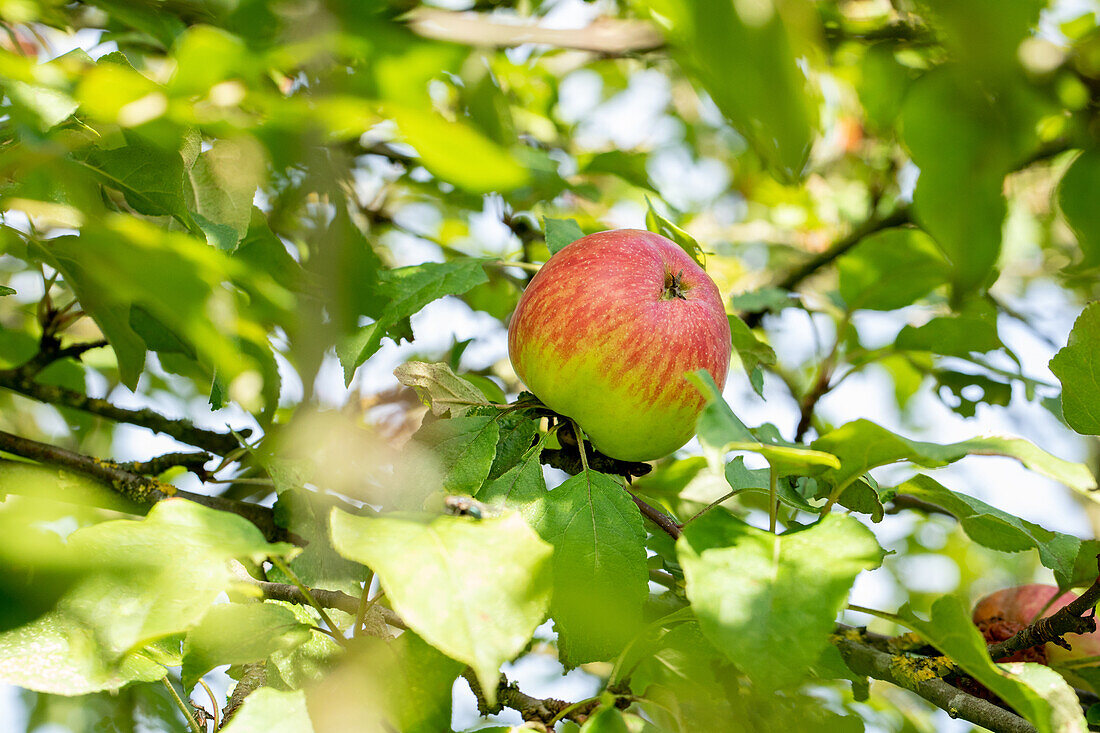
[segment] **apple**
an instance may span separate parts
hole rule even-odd
[[[720,389],[725,384],[731,353],[731,333],[720,293],[705,271],[679,246],[660,235],[643,230],[623,229],[596,233],[580,238],[554,254],[529,283],[509,323],[509,352],[513,368],[532,393],[549,408],[576,421],[599,452],[622,461],[643,461],[664,457],[685,444],[692,436],[705,399],[684,375],[706,368]]]
[[[1077,598],[1077,594],[1070,592],[1060,593],[1054,585],[1030,584],[999,590],[981,599],[974,607],[973,620],[988,642],[1004,641],[1032,623],[1042,612],[1042,617],[1048,617]],[[1041,649],[1037,648],[1022,651],[1006,659],[995,661],[1030,661],[1055,663],[1072,659],[1100,655],[1100,630],[1087,634],[1067,634],[1064,638],[1072,648],[1068,650],[1049,642]]]

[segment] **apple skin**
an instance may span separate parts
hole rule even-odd
[[[1000,590],[981,599],[974,607],[973,620],[989,643],[1006,640],[1030,624],[1037,616],[1051,598],[1057,597],[1041,616],[1048,617],[1077,598],[1077,594],[1068,591],[1059,596],[1056,586],[1038,584],[1030,584]],[[1072,647],[1068,650],[1049,642],[1041,649],[1025,650],[1005,659],[996,661],[1032,661],[1055,664],[1073,659],[1100,655],[1100,630],[1087,634],[1067,634],[1064,638]]]
[[[509,353],[514,369],[527,386],[547,407],[578,422],[598,451],[622,461],[644,461],[664,457],[685,444],[692,436],[705,400],[684,375],[706,368],[720,389],[724,386],[731,354],[731,333],[720,293],[705,271],[679,246],[660,235],[643,230],[623,229],[590,234],[569,244],[550,258],[529,283],[509,323]]]

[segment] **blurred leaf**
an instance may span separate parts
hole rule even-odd
[[[865,51],[860,64],[860,82],[856,88],[869,122],[873,128],[891,134],[905,96],[912,82],[917,76],[914,70],[907,67],[898,62],[895,55],[896,45],[888,41],[870,46]]]
[[[931,235],[952,265],[951,279],[956,299],[982,289],[992,281],[1001,246],[1001,229],[1007,211],[1001,184],[1017,153],[1013,149],[1014,128],[1023,128],[1028,122],[1018,110],[995,104],[975,88],[974,82],[955,69],[938,69],[927,74],[913,85],[902,108],[900,120],[903,137],[915,163],[921,170],[913,201],[916,217],[923,229]]]
[[[755,312],[768,311],[777,313],[788,307],[794,307],[799,304],[796,296],[789,291],[778,288],[766,287],[752,291],[744,292],[732,297],[730,301],[732,307],[736,310],[746,312]]]
[[[278,605],[262,603],[212,605],[197,625],[188,632],[183,648],[182,681],[185,692],[193,688],[199,679],[216,666],[228,664],[239,664],[266,660],[272,653],[291,649],[307,641],[312,633],[307,625],[299,622],[291,611]]]
[[[574,219],[554,219],[543,216],[543,223],[546,245],[552,256],[572,242],[583,237],[584,233]]]
[[[415,314],[432,301],[445,296],[461,294],[487,281],[482,261],[477,259],[461,259],[443,263],[427,263],[385,271],[379,274],[380,293],[388,302],[375,323],[357,330],[353,335],[337,346],[337,352],[344,370],[345,382],[349,385],[356,368],[378,350],[383,336],[401,320]]]
[[[1100,361],[1095,357],[1100,350],[1100,303],[1092,303],[1085,308],[1077,319],[1070,333],[1067,346],[1062,348],[1050,361],[1050,368],[1062,384],[1062,410],[1066,421],[1072,429],[1081,434],[1100,435]]]
[[[487,478],[494,459],[499,435],[499,426],[495,417],[483,416],[474,416],[426,421],[414,435],[414,439],[431,448],[438,457],[443,468],[442,488],[445,492],[469,495],[475,494]]]
[[[969,537],[980,544],[1002,552],[1018,552],[1033,548],[1037,550],[1042,564],[1053,571],[1059,587],[1069,587],[1074,575],[1075,564],[1081,549],[1082,541],[1074,536],[1053,532],[997,509],[975,498],[949,490],[928,476],[919,475],[897,487],[897,491],[939,507],[956,517]]]
[[[1058,202],[1067,222],[1076,234],[1078,245],[1083,253],[1083,260],[1078,266],[1083,269],[1100,266],[1100,217],[1096,216],[1095,197],[1096,191],[1100,189],[1100,149],[1088,149],[1076,158],[1063,176],[1058,188]]]
[[[936,369],[930,372],[937,384],[937,396],[955,412],[964,417],[974,417],[978,404],[1007,406],[1011,402],[1012,389],[1010,384],[997,381],[983,375],[965,373],[949,370]],[[940,393],[942,389],[948,389],[958,401],[957,405],[949,404]],[[967,387],[978,387],[981,391],[981,396],[973,399],[967,396],[970,392]]]
[[[674,242],[687,252],[697,264],[705,268],[705,255],[702,249],[694,238],[686,232],[658,213],[654,207],[651,200],[646,196],[647,203],[646,226],[649,231],[659,234]]]
[[[308,702],[314,726],[321,731],[340,731],[353,720],[355,729],[368,732],[399,731],[403,733],[434,733],[451,730],[451,690],[464,665],[447,657],[411,631],[405,631],[396,640],[361,637],[354,641],[340,666],[309,692]]]
[[[729,315],[728,319],[732,336],[732,342],[733,348],[737,353],[753,388],[757,394],[763,397],[763,375],[760,366],[773,366],[776,362],[776,356],[774,350],[766,343],[758,338],[744,321],[736,315]]]
[[[10,287],[6,286],[0,286],[0,297],[10,295],[16,294],[17,292],[16,290]]]
[[[462,417],[474,406],[488,404],[480,391],[465,380],[455,374],[448,365],[441,363],[429,363],[412,361],[401,365],[394,370],[394,374],[400,383],[413,389],[424,404],[430,407],[433,415],[440,417],[450,414],[451,417]]]
[[[943,33],[948,47],[970,73],[995,79],[1011,75],[1018,66],[1018,47],[1039,20],[1040,11],[1046,4],[1040,0],[1021,0],[1008,6],[996,0],[968,0],[964,2],[949,0],[920,0],[918,4],[928,20]],[[977,36],[973,30],[980,27],[984,31]]]
[[[545,499],[545,514],[539,526],[540,535],[554,545],[551,612],[558,635],[559,656],[567,669],[584,663],[613,659],[637,631],[642,619],[642,604],[648,594],[648,573],[644,546],[646,534],[639,511],[620,483],[608,475],[585,470],[549,492]]]
[[[197,24],[188,28],[176,39],[173,54],[175,62],[175,72],[167,87],[173,95],[184,97],[195,95],[205,95],[217,84],[238,75],[249,63],[249,51],[241,39],[221,29],[206,25]]]
[[[973,307],[957,315],[937,317],[918,327],[907,325],[899,333],[894,344],[899,350],[918,351],[928,351],[943,355],[965,357],[974,351],[984,353],[1000,348],[1004,345],[998,336],[996,316],[991,307]]]
[[[506,148],[501,147],[465,124],[446,120],[432,112],[392,105],[385,108],[395,121],[404,139],[416,149],[425,168],[440,179],[472,193],[506,192],[528,183],[529,173]]]
[[[1020,714],[1032,723],[1042,733],[1075,729],[1065,727],[1061,721],[1072,722],[1064,717],[1064,708],[1053,694],[1049,701],[1046,696],[1055,690],[1050,688],[1038,693],[1024,679],[1037,680],[1029,674],[1027,678],[1011,673],[1016,665],[996,665],[990,660],[985,641],[972,621],[961,599],[953,596],[942,596],[933,603],[930,620],[923,620],[914,615],[907,605],[898,610],[903,622],[929,643],[948,656],[968,674],[1014,708]],[[1042,687],[1050,685],[1049,678],[1043,678]],[[1028,664],[1021,667],[1036,667],[1040,665]],[[1085,730],[1083,722],[1076,730]],[[1077,718],[1082,717],[1078,707]]]
[[[880,231],[867,237],[838,259],[839,291],[849,309],[892,310],[909,305],[938,286],[947,282],[949,266],[931,238],[919,229],[903,228]]]
[[[332,510],[333,545],[345,556],[372,567],[395,611],[418,635],[447,655],[473,667],[491,705],[494,701],[500,665],[520,653],[544,618],[549,604],[551,549],[516,515],[473,521],[462,517],[440,516],[428,523],[395,517],[367,518]]]
[[[288,688],[299,688],[325,679],[339,662],[347,656],[344,648],[328,635],[314,632],[304,643],[288,650],[278,650],[271,654],[267,667],[270,682],[273,686],[281,683]],[[277,605],[291,612],[300,624],[320,625],[319,615],[311,607],[288,603],[268,601],[267,605]]]
[[[267,687],[261,687],[246,697],[241,707],[225,727],[221,729],[227,733],[313,733],[314,729],[306,705],[306,694],[301,690],[283,692]]]
[[[116,690],[133,681],[157,681],[167,673],[165,668],[138,651],[115,664],[106,661],[97,650],[93,634],[79,622],[64,614],[52,613],[26,625],[0,634],[0,681],[35,691],[61,695],[81,695],[101,690]]]
[[[711,512],[685,527],[683,536],[677,541],[677,553],[685,572],[688,598],[706,636],[763,691],[792,686],[804,678],[825,648],[857,574],[880,565],[883,553],[872,533],[854,518],[832,514],[811,526],[776,535],[754,528],[731,516]]]
[[[589,716],[581,728],[579,733],[630,733],[621,711],[613,706],[601,706],[593,715]]]
[[[241,557],[257,562],[272,554],[285,554],[294,549],[289,544],[268,544],[255,526],[240,516],[207,508],[183,499],[169,499],[156,504],[143,521],[113,520],[79,530],[69,535],[68,544],[75,556],[93,558],[105,569],[86,578],[63,601],[62,610],[95,631],[98,648],[109,658],[117,658],[137,646],[192,628],[234,578],[227,561]]]
[[[815,108],[806,94],[807,82],[796,63],[781,16],[772,3],[733,3],[728,0],[700,0],[678,3],[671,36],[682,64],[694,74],[732,125],[748,139],[761,157],[781,180],[796,180],[800,178],[812,144],[816,122]]]
[[[42,85],[34,85],[15,80],[9,80],[2,86],[15,111],[23,109],[31,113],[38,129],[43,132],[47,131],[68,119],[78,108],[78,103],[68,94],[61,90]]]
[[[247,233],[252,217],[253,200],[257,190],[264,180],[264,163],[259,145],[249,140],[243,138],[234,140],[216,140],[210,149],[200,154],[188,174],[194,219],[205,233],[208,243],[221,250],[233,251]]]

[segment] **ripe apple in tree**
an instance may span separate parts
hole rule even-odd
[[[1008,639],[1040,617],[1049,617],[1078,597],[1076,593],[1068,592],[1060,594],[1055,586],[1039,584],[1029,584],[999,590],[981,599],[974,607],[973,620],[988,642],[996,642]],[[1066,634],[1064,638],[1072,647],[1068,650],[1049,642],[1039,648],[1025,650],[1001,661],[1027,661],[1056,664],[1061,661],[1100,655],[1100,630],[1086,634]]]
[[[680,246],[657,234],[641,230],[624,229],[597,233],[578,239],[554,254],[529,283],[509,324],[509,353],[514,369],[533,394],[551,409],[575,420],[600,452],[623,461],[645,461],[665,456],[685,444],[694,435],[696,420],[706,401],[684,375],[706,368],[720,389],[725,384],[731,352],[731,332],[719,290],[701,267]]]

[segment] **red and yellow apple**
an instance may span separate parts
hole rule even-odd
[[[1006,640],[1041,617],[1049,617],[1077,598],[1077,594],[1070,592],[1060,594],[1055,586],[1039,584],[1029,584],[999,590],[981,599],[974,607],[973,620],[988,642],[997,642]],[[1053,643],[1046,643],[1043,647],[1022,651],[1006,659],[994,661],[1029,661],[1054,664],[1072,659],[1100,655],[1100,630],[1086,634],[1067,634],[1064,638],[1071,648],[1067,650]]]
[[[623,461],[645,461],[665,456],[684,445],[694,434],[696,421],[705,404],[702,394],[684,376],[699,369],[707,369],[720,389],[726,381],[731,351],[730,328],[719,290],[703,269],[679,246],[654,232],[626,229],[596,233],[576,240],[553,255],[528,284],[509,325],[509,353],[516,372],[534,395],[551,409],[576,421],[599,452]]]

